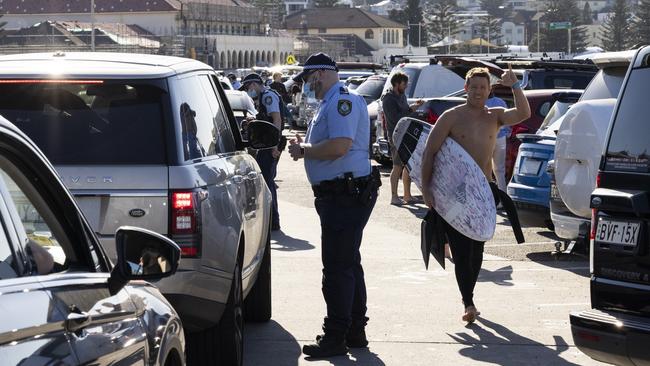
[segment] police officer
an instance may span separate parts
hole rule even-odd
[[[264,86],[262,78],[258,74],[252,73],[243,78],[240,90],[244,90],[256,102],[258,113],[255,119],[266,121],[272,123],[281,130],[282,128],[282,121],[280,111],[280,100],[279,95],[268,87]],[[271,228],[274,232],[280,229],[279,213],[278,210],[276,185],[274,181],[277,171],[277,159],[280,155],[280,151],[277,146],[273,148],[257,151],[256,159],[272,195],[272,217]]]
[[[366,290],[359,248],[362,240],[363,231],[375,204],[380,183],[378,170],[371,169],[368,147],[370,125],[366,104],[361,96],[349,92],[339,78],[337,65],[327,54],[319,53],[310,56],[304,65],[304,70],[293,79],[303,82],[303,91],[307,97],[319,99],[320,104],[308,128],[304,143],[298,135],[290,141],[289,152],[294,160],[304,158],[307,175],[315,195],[315,207],[320,218],[322,233],[322,290],[328,311],[323,324],[324,334],[316,337],[316,343],[303,346],[303,354],[317,358],[346,354],[349,347],[366,347],[368,343],[365,333],[366,317]]]

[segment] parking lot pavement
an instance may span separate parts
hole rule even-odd
[[[301,353],[302,344],[311,342],[319,332],[325,308],[320,289],[320,230],[317,216],[313,208],[311,194],[301,163],[295,163],[283,156],[278,177],[282,231],[273,234],[273,319],[267,324],[247,324],[245,332],[245,365],[461,365],[488,364],[511,365],[599,365],[577,350],[572,341],[568,319],[569,311],[589,308],[588,262],[583,258],[570,256],[563,260],[557,261],[546,255],[546,245],[551,242],[539,228],[526,229],[527,240],[536,242],[527,246],[516,246],[508,226],[499,227],[494,239],[486,245],[485,261],[475,293],[475,300],[483,315],[476,324],[466,327],[460,319],[462,308],[451,262],[444,271],[432,260],[428,271],[424,269],[419,247],[419,219],[408,209],[388,205],[388,181],[382,188],[380,200],[365,231],[362,253],[368,290],[368,315],[371,319],[366,330],[371,344],[368,349],[352,350],[349,356],[322,360],[308,360]]]

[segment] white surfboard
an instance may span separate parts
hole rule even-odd
[[[434,208],[442,218],[459,232],[472,239],[479,241],[487,241],[493,237],[496,225],[496,212],[495,201],[488,182],[483,172],[470,155],[456,142],[448,136],[435,156],[433,170],[433,177],[430,187],[423,188],[421,182],[421,168],[422,158],[428,136],[432,129],[432,125],[416,119],[406,117],[401,119],[396,126],[393,136],[394,145],[398,147],[398,154],[408,170],[411,178],[420,190],[427,189],[432,193],[434,200]]]

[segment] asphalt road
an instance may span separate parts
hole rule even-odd
[[[301,346],[312,341],[320,328],[325,309],[320,289],[321,266],[320,257],[320,230],[318,218],[313,207],[313,196],[301,162],[293,162],[285,152],[279,165],[277,179],[282,231],[273,234],[272,250],[273,272],[273,318],[269,323],[245,325],[245,365],[471,365],[486,364],[509,365],[598,365],[573,346],[568,317],[570,311],[589,308],[588,262],[586,258],[574,255],[552,256],[555,240],[551,232],[542,228],[524,228],[526,244],[516,244],[511,228],[502,216],[498,221],[496,235],[486,246],[486,255],[475,293],[475,301],[482,314],[478,322],[468,327],[459,319],[463,310],[451,263],[447,262],[447,270],[442,270],[433,259],[425,271],[419,247],[420,219],[426,211],[423,204],[399,207],[390,205],[389,171],[385,170],[379,199],[365,232],[362,253],[368,291],[368,315],[371,319],[366,330],[371,344],[368,349],[354,350],[348,355],[325,360],[311,360],[301,355]]]

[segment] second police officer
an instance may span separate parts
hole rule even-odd
[[[244,90],[256,102],[258,113],[255,119],[266,121],[274,124],[278,129],[282,130],[282,121],[279,95],[268,87],[263,85],[263,80],[257,73],[252,73],[243,78],[240,90]],[[277,162],[281,152],[277,146],[271,149],[257,150],[256,159],[266,183],[270,190],[272,195],[272,218],[271,227],[273,231],[279,230],[280,226],[276,186],[274,180],[277,173]]]
[[[303,354],[317,358],[346,354],[349,347],[366,347],[368,343],[365,333],[366,318],[366,289],[361,261],[360,248],[363,232],[375,204],[380,183],[379,171],[371,168],[368,151],[370,127],[366,104],[362,97],[349,91],[339,80],[338,69],[335,62],[325,53],[311,55],[305,63],[303,71],[293,79],[302,83],[304,96],[318,99],[320,104],[307,130],[305,142],[298,136],[290,142],[289,151],[294,160],[304,158],[306,172],[315,196],[315,207],[320,219],[322,247],[322,292],[326,303],[327,313],[323,325],[324,334],[316,337],[316,343],[303,346]]]

